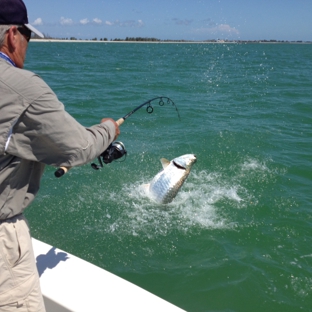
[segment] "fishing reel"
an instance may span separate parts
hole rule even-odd
[[[111,143],[108,147],[98,158],[100,165],[98,165],[94,163],[91,164],[91,167],[96,170],[97,170],[104,167],[103,162],[106,164],[110,163],[115,160],[122,158],[124,155],[126,158],[127,152],[123,143],[119,141],[116,141]],[[123,162],[126,159],[124,158]]]

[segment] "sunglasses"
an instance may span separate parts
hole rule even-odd
[[[27,41],[28,42],[30,41],[31,35],[31,30],[30,30],[26,27],[24,26],[20,26],[22,27],[18,27],[17,29],[24,37]]]

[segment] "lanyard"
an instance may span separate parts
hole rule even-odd
[[[9,57],[5,54],[2,52],[0,52],[0,58],[4,59],[5,60],[9,63],[15,67],[16,67],[16,64],[12,61],[10,57]]]

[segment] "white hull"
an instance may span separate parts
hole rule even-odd
[[[80,258],[35,239],[32,239],[33,243],[35,256],[37,260],[37,266],[40,276],[41,289],[43,294],[47,312],[64,312],[73,311],[77,312],[102,311],[134,311],[138,312],[155,311],[178,312],[183,310],[137,286]]]

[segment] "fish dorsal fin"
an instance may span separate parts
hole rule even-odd
[[[161,158],[161,160],[160,160],[162,164],[164,170],[170,163],[170,161],[165,158]]]

